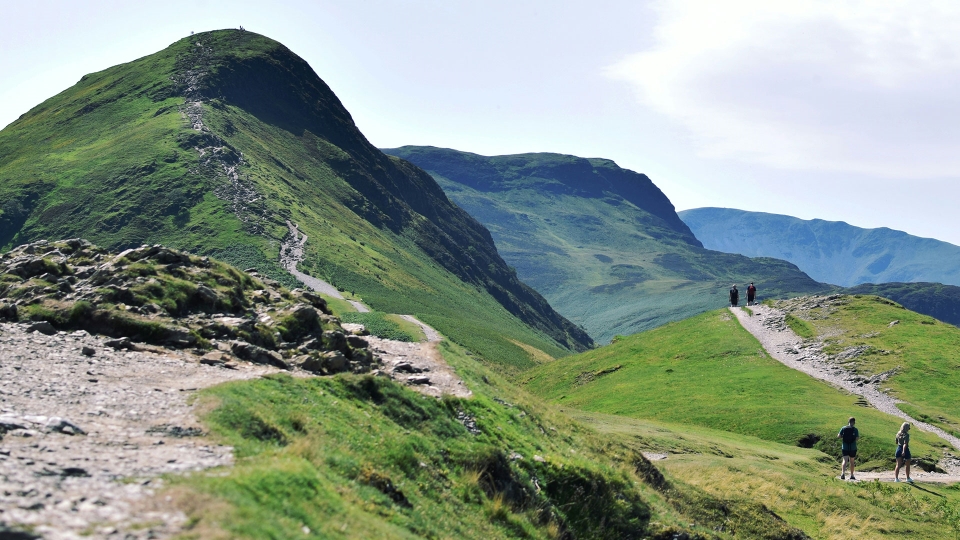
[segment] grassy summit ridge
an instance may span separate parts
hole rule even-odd
[[[530,356],[516,341],[556,356],[593,345],[587,334],[556,313],[538,293],[523,284],[497,253],[489,233],[477,221],[451,203],[429,175],[407,163],[384,155],[368,143],[334,94],[303,60],[276,41],[248,32],[222,30],[188,37],[155,54],[84,77],[77,85],[45,101],[0,132],[0,246],[8,247],[40,238],[85,237],[109,249],[160,243],[193,252],[258,261],[262,273],[280,272],[275,263],[289,220],[309,237],[301,269],[365,298],[380,311],[415,315],[490,360],[513,366],[530,365]]]
[[[504,259],[516,268],[519,276],[546,297],[559,312],[587,329],[593,338],[602,342],[697,314],[727,304],[726,292],[732,283],[756,282],[762,298],[821,291],[828,287],[813,280],[787,261],[748,257],[705,250],[678,216],[669,200],[646,176],[617,166],[613,161],[545,153],[487,157],[448,149],[409,146],[384,151],[408,160],[431,173],[448,195],[490,230]]]

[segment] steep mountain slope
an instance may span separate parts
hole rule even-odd
[[[365,140],[336,96],[302,59],[277,42],[250,32],[224,30],[190,36],[158,53],[87,76],[71,88],[35,107],[0,133],[0,247],[42,238],[83,236],[108,248],[162,243],[198,253],[214,253],[223,258],[278,274],[278,248],[292,221],[309,237],[302,269],[356,294],[369,296],[372,306],[383,311],[413,314],[491,360],[516,365],[529,364],[529,355],[518,342],[556,356],[591,346],[590,337],[555,312],[539,294],[520,282],[500,257],[487,230],[450,201],[429,175],[408,163],[384,155]]]
[[[841,222],[818,220],[803,220],[788,216],[723,208],[699,208],[680,212],[680,216],[707,248],[755,257],[759,256],[780,258],[789,261],[817,280],[844,286],[851,286],[864,283],[907,282],[936,282],[960,286],[960,247],[933,239],[916,237],[903,232],[884,228],[864,229]]]
[[[410,146],[383,151],[407,160],[429,171],[452,199],[489,228],[504,259],[517,270],[518,276],[545,296],[558,311],[585,328],[597,341],[608,341],[617,334],[629,334],[724,305],[729,284],[755,281],[763,297],[823,290],[826,286],[815,282],[791,264],[773,259],[753,259],[704,249],[678,216],[669,200],[646,176],[621,168],[611,161],[554,154],[529,154],[489,157],[447,149]]]

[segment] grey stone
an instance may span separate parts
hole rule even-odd
[[[361,337],[353,335],[346,336],[347,344],[351,347],[361,349],[366,349],[369,345],[369,343]]]
[[[321,364],[325,372],[332,374],[343,372],[347,370],[349,366],[348,359],[339,351],[328,351],[321,356]]]
[[[12,321],[16,321],[18,318],[18,307],[14,304],[0,303],[0,320]]]
[[[47,321],[39,321],[31,324],[27,327],[27,331],[30,332],[37,331],[43,334],[48,335],[52,335],[56,333],[56,329],[54,328],[52,324]]]
[[[81,353],[86,356],[91,357],[95,355],[96,353],[95,349],[91,347],[84,345],[81,350]]]

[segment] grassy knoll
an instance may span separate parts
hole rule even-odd
[[[856,416],[862,436],[860,447],[861,461],[867,466],[888,467],[892,456],[890,436],[898,430],[899,420],[869,408],[858,406],[858,398],[839,391],[802,373],[789,369],[768,356],[754,338],[725,310],[711,312],[650,331],[623,338],[609,346],[534,368],[526,377],[525,384],[529,390],[556,403],[583,410],[708,427],[791,445],[810,444],[832,456],[840,456],[836,433],[849,416]],[[940,440],[917,432],[913,455],[933,464],[940,458]]]
[[[874,538],[911,538],[940,539],[955,538],[960,532],[960,485],[949,486],[930,484],[919,486],[872,482],[849,483],[835,480],[837,469],[832,460],[826,461],[822,452],[707,428],[593,413],[567,411],[571,416],[603,433],[631,437],[647,452],[666,453],[670,457],[654,463],[669,476],[693,485],[718,498],[762,501],[773,511],[814,538],[847,539]]]
[[[234,468],[177,479],[170,491],[192,519],[186,538],[236,537],[261,538],[323,537],[331,538],[670,538],[683,529],[695,534],[692,538],[732,538],[731,534],[759,538],[800,538],[799,534],[755,502],[719,499],[683,481],[665,480],[640,454],[634,438],[598,433],[524,392],[471,358],[461,348],[445,340],[439,348],[476,394],[469,400],[425,398],[384,378],[351,376],[299,379],[283,375],[223,385],[200,392],[201,409],[214,436],[236,448],[238,460]],[[479,433],[472,435],[457,417],[473,417]]]
[[[861,354],[849,357],[846,363],[847,367],[865,376],[894,371],[883,385],[891,394],[905,402],[900,408],[921,420],[935,424],[960,437],[960,404],[957,399],[957,389],[960,385],[960,362],[957,357],[960,350],[960,329],[927,316],[907,310],[898,304],[876,296],[844,296],[839,303],[820,308],[793,312],[792,316],[803,319],[803,323],[825,340],[825,352],[839,354],[858,347],[863,349]]]

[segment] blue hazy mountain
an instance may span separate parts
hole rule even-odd
[[[751,257],[771,257],[787,260],[818,281],[849,287],[863,283],[926,282],[960,285],[960,247],[943,241],[915,236],[887,228],[866,229],[839,222],[819,220],[804,220],[790,216],[723,208],[699,208],[679,212],[680,216],[707,249],[741,254]]]

